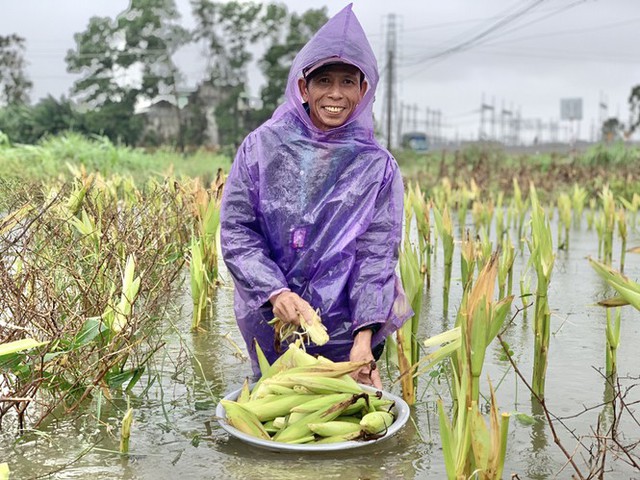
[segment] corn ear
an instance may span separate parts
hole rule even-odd
[[[230,400],[220,400],[225,409],[227,422],[232,426],[242,432],[252,436],[266,440],[270,440],[271,438],[264,428],[264,427],[255,414],[238,403]]]
[[[129,449],[129,443],[132,423],[133,421],[133,408],[129,407],[123,418],[121,427],[120,446],[120,453],[128,453]]]

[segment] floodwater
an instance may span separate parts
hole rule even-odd
[[[14,479],[42,478],[141,479],[423,479],[446,479],[434,401],[440,396],[448,403],[448,390],[445,377],[421,376],[418,386],[418,403],[412,410],[412,420],[394,437],[369,447],[326,454],[273,453],[252,447],[232,438],[217,425],[213,414],[219,397],[240,387],[244,378],[252,373],[244,354],[245,348],[234,322],[232,307],[232,291],[229,283],[217,291],[213,300],[213,319],[205,325],[206,333],[189,334],[191,300],[185,291],[183,311],[167,322],[167,348],[158,354],[130,398],[103,399],[99,417],[95,398],[77,418],[52,420],[43,428],[17,439],[6,428],[1,437],[0,462],[8,462]],[[549,361],[546,385],[546,400],[549,410],[558,418],[554,424],[560,443],[571,454],[584,476],[588,473],[589,449],[597,450],[594,434],[599,418],[606,426],[616,413],[602,404],[610,393],[604,375],[606,312],[593,304],[611,293],[587,263],[586,256],[597,257],[597,234],[582,227],[571,231],[570,250],[557,253],[549,296],[552,319]],[[541,413],[507,361],[501,357],[501,349],[494,343],[487,355],[484,371],[495,385],[500,411],[531,414],[536,422],[528,424],[511,417],[504,478],[537,479],[570,478],[573,473]],[[640,313],[629,307],[623,308],[621,344],[618,353],[618,369],[621,385],[628,392],[624,400],[635,415],[623,411],[618,428],[625,443],[638,442],[640,435],[639,391],[640,371],[637,350],[640,340]],[[443,315],[442,250],[439,245],[434,261],[432,285],[425,293],[421,322],[423,338],[452,327],[461,294],[458,245],[454,258],[449,314]],[[532,367],[532,308],[526,316],[520,311],[504,336],[524,377],[530,380]],[[640,478],[640,471],[626,463],[624,454],[607,453],[604,478],[623,479]],[[128,458],[117,455],[120,422],[128,402],[135,410]],[[517,250],[513,290],[519,296],[519,280],[528,260],[527,246]],[[624,272],[637,282],[640,278],[640,255],[628,254]],[[399,387],[390,376],[383,379],[386,389],[399,394]],[[628,246],[640,246],[640,234],[631,231]],[[618,265],[621,245],[614,243],[614,268]],[[640,451],[638,446],[632,453],[637,464]],[[535,275],[531,273],[531,290],[535,289]],[[516,297],[514,307],[523,302]]]

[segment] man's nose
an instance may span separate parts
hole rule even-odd
[[[342,90],[340,85],[339,82],[336,82],[331,85],[331,87],[329,91],[329,96],[332,98],[342,98],[343,94],[342,95]]]

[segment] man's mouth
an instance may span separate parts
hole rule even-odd
[[[338,113],[342,112],[345,108],[346,107],[330,106],[324,106],[323,108],[330,113]]]

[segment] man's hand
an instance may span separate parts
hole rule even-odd
[[[285,322],[300,325],[299,315],[301,314],[307,323],[311,325],[314,312],[309,303],[293,292],[288,291],[284,291],[274,296],[269,300],[273,306],[273,314]]]
[[[350,361],[367,361],[374,362],[371,346],[372,332],[370,329],[364,329],[357,333],[354,339],[354,343],[350,353]],[[371,385],[376,388],[382,390],[382,385],[379,371],[377,368],[373,369],[369,365],[365,365],[351,374],[354,379],[359,383],[367,385]]]

